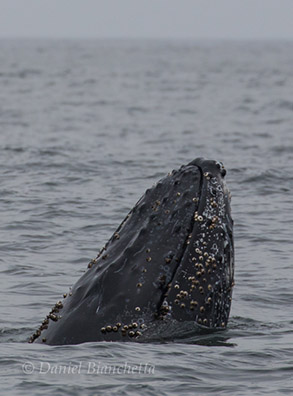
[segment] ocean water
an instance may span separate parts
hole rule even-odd
[[[292,291],[293,151],[293,42],[230,42],[109,40],[77,41],[0,40],[0,217],[0,321],[0,372],[1,392],[7,396],[22,395],[81,395],[293,395],[293,295]],[[144,191],[166,173],[199,156],[222,161],[227,169],[227,182],[232,194],[232,207],[236,256],[234,293],[229,324],[224,332],[176,342],[143,344],[129,343],[88,343],[72,346],[51,346],[26,343],[28,339],[55,303],[81,275],[90,259],[94,257]]]

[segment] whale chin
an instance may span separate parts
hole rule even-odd
[[[56,303],[39,328],[32,336],[29,342],[43,342],[51,345],[64,344],[75,344],[92,341],[133,341],[146,342],[158,339],[176,339],[176,335],[180,333],[182,339],[186,328],[186,334],[222,329],[226,329],[231,305],[234,270],[233,224],[230,207],[230,194],[225,182],[226,171],[222,163],[198,158],[178,170],[174,170],[146,192],[135,205],[97,256],[88,265],[87,271],[76,283],[68,295],[64,294],[64,299]]]

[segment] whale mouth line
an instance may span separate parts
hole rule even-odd
[[[190,222],[187,235],[182,245],[180,254],[178,258],[178,262],[172,273],[171,279],[165,287],[162,294],[161,298],[158,304],[158,311],[156,312],[159,312],[162,305],[165,299],[165,298],[168,294],[169,289],[168,286],[169,285],[173,284],[174,279],[182,263],[182,261],[188,246],[187,242],[188,242],[190,233],[191,234],[193,234],[195,227],[196,222],[194,216],[192,216]],[[198,165],[191,163],[192,166],[197,167],[200,173],[199,193],[197,209],[199,209],[202,196],[203,177],[203,172],[202,168]]]

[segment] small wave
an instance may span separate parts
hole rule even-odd
[[[270,138],[273,136],[269,133],[267,132],[261,132],[257,133],[256,131],[255,136],[263,138]]]
[[[266,120],[265,124],[266,123],[268,125],[278,125],[283,123],[288,120],[284,119],[278,118],[280,119],[272,119]]]
[[[293,153],[293,145],[278,145],[280,146],[275,146],[271,148],[271,152],[278,154],[289,153]]]
[[[275,186],[277,180],[281,181],[285,181],[292,180],[293,178],[288,172],[284,173],[284,171],[285,170],[276,168],[277,169],[270,169],[266,170],[254,175],[249,176],[242,180],[242,183],[246,183],[263,182],[263,183],[268,182],[273,182]]]
[[[27,342],[29,338],[30,335],[34,329],[25,327],[19,328],[12,328],[4,327],[0,329],[0,342],[2,343],[15,342],[20,343]]]
[[[286,100],[282,100],[278,102],[277,106],[281,109],[283,109],[293,111],[293,101]]]
[[[6,146],[1,149],[4,151],[5,151],[17,153],[22,153],[26,151],[27,150],[23,147],[16,147]]]
[[[28,77],[35,76],[40,76],[42,73],[42,71],[37,69],[22,69],[24,70],[20,70],[13,72],[12,71],[6,72],[0,72],[0,79],[1,77],[6,78],[17,78],[24,79]]]
[[[129,107],[127,110],[129,114],[138,113],[146,113],[148,110],[146,108],[137,106],[131,106],[133,107]]]

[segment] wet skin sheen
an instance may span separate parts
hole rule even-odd
[[[187,165],[175,170],[162,179],[142,196],[95,259],[89,263],[87,272],[76,282],[70,293],[64,295],[64,301],[58,301],[36,332],[30,337],[30,342],[37,341],[53,345],[62,344],[75,344],[91,341],[150,341],[155,330],[171,322],[181,324],[191,323],[202,329],[224,329],[227,325],[231,303],[234,271],[233,224],[230,208],[230,194],[224,181],[226,171],[221,163],[198,158]]]

